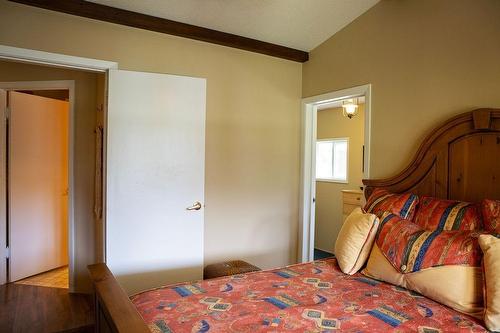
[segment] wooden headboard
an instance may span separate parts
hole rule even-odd
[[[396,193],[409,192],[441,198],[477,202],[484,198],[500,199],[500,109],[478,109],[453,117],[433,130],[422,143],[413,160],[405,169],[395,176],[385,179],[369,179],[363,180],[365,187],[365,197],[369,196],[374,188],[383,188]]]

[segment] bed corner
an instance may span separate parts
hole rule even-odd
[[[121,287],[107,266],[103,263],[88,265],[91,280],[94,288],[95,308],[95,332],[112,333],[150,333],[149,329],[123,289]]]

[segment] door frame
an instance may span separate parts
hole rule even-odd
[[[44,65],[61,68],[84,70],[92,72],[105,73],[107,82],[108,71],[112,69],[118,69],[118,63],[109,61],[79,57],[30,49],[20,48],[4,45],[0,45],[0,59],[20,62],[38,65]],[[69,157],[70,163],[68,173],[70,178],[68,183],[70,188],[68,198],[68,225],[69,267],[70,271],[69,282],[69,292],[75,292],[75,242],[74,214],[73,207],[73,201],[74,167],[73,163],[74,155],[74,119],[73,115],[74,91],[74,81],[70,93],[70,113],[69,142],[70,152]],[[107,121],[106,106],[104,112],[103,141],[103,205],[105,205],[106,191],[106,149]],[[5,219],[0,219],[0,230],[6,230],[6,223]],[[0,236],[0,249],[6,249],[6,244],[4,238]],[[102,247],[104,253],[100,254],[96,254],[96,258],[100,256],[105,259],[105,243]],[[5,180],[6,170],[1,171],[0,167],[0,177]],[[0,285],[6,281],[6,274],[3,274],[3,278],[0,276]],[[102,229],[102,234],[105,235],[105,229],[106,221],[103,220]],[[53,81],[54,85],[61,84],[69,81]],[[68,89],[66,88],[51,88],[54,89]],[[2,273],[2,268],[0,268],[0,274]],[[102,218],[105,219],[105,213]],[[34,90],[42,90],[38,88]]]
[[[367,84],[309,97],[303,98],[301,103],[302,107],[301,142],[300,194],[299,223],[299,235],[298,258],[298,262],[306,262],[314,260],[314,242],[315,220],[315,191],[316,187],[315,176],[315,161],[317,132],[317,114],[319,105],[323,104],[360,96],[365,96],[364,153],[364,171],[363,175],[366,180],[370,175],[371,117],[371,84]]]
[[[109,61],[74,56],[28,49],[9,46],[0,44],[0,59],[22,62],[33,64],[55,66],[53,67],[76,69],[94,72],[106,72],[110,69],[118,69],[118,63]]]

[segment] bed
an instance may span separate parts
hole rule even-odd
[[[358,273],[351,276],[343,274],[339,269],[334,258],[265,271],[208,280],[170,285],[136,294],[129,298],[121,288],[105,264],[90,265],[89,269],[95,290],[96,318],[96,331],[101,332],[325,332],[336,330],[348,332],[487,332],[481,321],[458,312],[411,291],[369,278]],[[423,142],[410,165],[394,177],[381,180],[363,180],[366,186],[365,195],[369,196],[374,188],[382,188],[397,193],[410,191],[420,195],[426,195],[442,198],[476,202],[484,198],[500,199],[500,109],[479,109],[453,117],[431,132]]]

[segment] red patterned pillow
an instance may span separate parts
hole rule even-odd
[[[481,208],[483,217],[484,225],[485,230],[491,232],[495,233],[500,234],[500,201],[496,200],[484,199],[481,203]]]
[[[472,231],[457,231],[425,230],[410,221],[402,219],[396,215],[387,212],[382,215],[379,230],[376,237],[376,244],[388,261],[393,265],[395,269],[402,273],[409,273],[432,267],[450,265],[460,265],[474,267],[480,267],[481,263],[482,253],[478,242],[478,238],[481,233]]]
[[[410,193],[395,194],[383,189],[374,189],[374,190],[368,199],[364,209],[367,212],[379,215],[386,211],[393,213],[403,218],[412,220],[415,212],[415,208],[419,202],[418,196]]]
[[[416,213],[415,219],[415,223],[421,227],[428,230],[483,230],[483,225],[482,218],[477,204],[459,201],[447,200],[429,197],[422,197],[420,200],[419,207]]]

